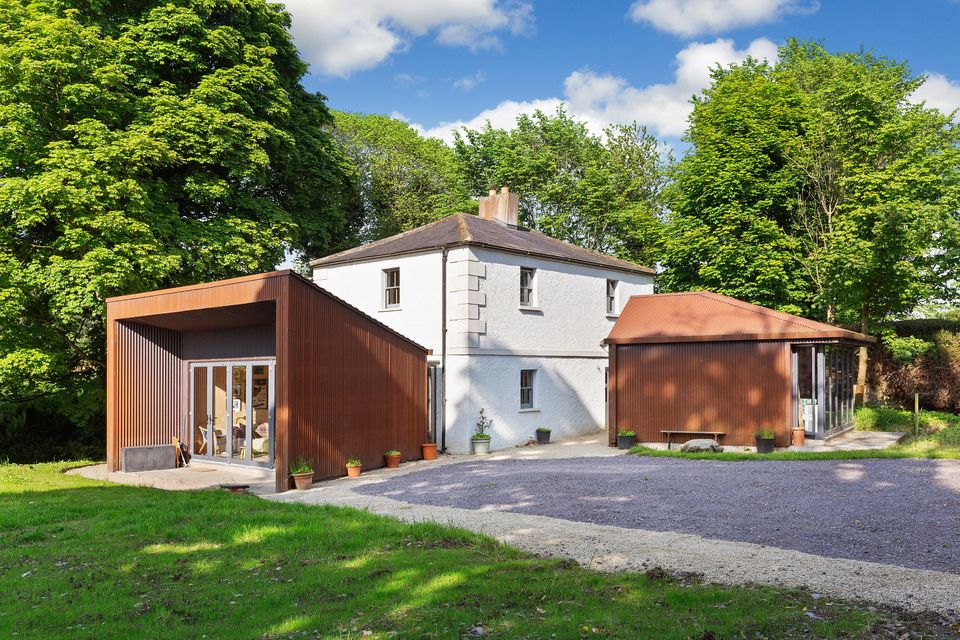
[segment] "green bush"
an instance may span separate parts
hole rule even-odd
[[[934,347],[934,343],[915,336],[898,336],[895,334],[887,334],[882,337],[882,342],[894,360],[901,363],[908,363],[926,353]]]

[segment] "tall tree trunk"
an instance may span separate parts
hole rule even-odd
[[[857,378],[855,399],[855,403],[859,404],[863,406],[866,395],[866,386],[868,362],[868,346],[860,346],[859,351]],[[866,334],[869,329],[869,308],[866,304],[861,307],[861,313],[860,332]]]

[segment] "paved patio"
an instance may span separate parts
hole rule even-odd
[[[275,490],[273,469],[212,463],[194,460],[188,467],[173,469],[131,473],[119,472],[108,472],[106,464],[93,465],[74,469],[67,472],[94,479],[108,481],[121,484],[150,487],[167,490],[191,490],[217,488],[222,484],[250,484],[250,491],[260,495],[272,494]]]

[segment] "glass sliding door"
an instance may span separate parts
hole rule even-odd
[[[272,466],[274,457],[274,386],[275,366],[273,361],[236,361],[238,362],[194,363],[190,365],[190,389],[189,420],[191,426],[193,455],[199,458],[236,463]]]
[[[211,442],[213,446],[212,455],[217,458],[226,458],[228,454],[228,426],[229,422],[227,396],[227,366],[211,366],[211,378],[212,388],[210,393],[212,404],[210,413],[213,431],[213,438]]]

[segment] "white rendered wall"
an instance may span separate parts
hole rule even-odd
[[[441,253],[438,251],[373,261],[314,268],[313,279],[316,284],[419,344],[440,354],[442,289],[441,284]],[[383,303],[383,269],[400,268],[400,309],[385,309]]]
[[[484,355],[460,356],[451,354],[447,359],[448,364],[447,423],[446,445],[449,451],[456,453],[468,453],[480,407],[492,421],[491,448],[502,449],[525,443],[535,435],[536,427],[550,427],[552,440],[603,429],[605,416],[604,372],[608,360],[596,358],[525,357]],[[536,369],[533,410],[521,410],[519,400],[519,373],[521,369]]]
[[[633,274],[472,247],[460,247],[449,250],[447,269],[447,311],[448,317],[446,391],[447,448],[453,452],[467,452],[480,407],[493,422],[491,447],[503,448],[525,443],[539,425],[552,428],[552,439],[604,429],[605,420],[604,372],[607,365],[607,352],[601,345],[617,318],[606,314],[606,279],[617,279],[620,310],[630,295],[653,293],[653,276]],[[429,253],[314,269],[315,283],[433,351],[432,361],[441,357],[442,253],[438,250]],[[383,310],[382,271],[393,267],[401,270],[401,309]],[[522,310],[519,304],[519,268],[536,268],[536,310]],[[520,369],[537,369],[534,411],[519,409]]]
[[[606,315],[606,282],[608,278],[618,280],[619,309],[623,307],[630,295],[654,293],[652,275],[626,273],[483,249],[473,249],[472,253],[480,263],[486,266],[484,277],[479,279],[479,292],[485,294],[485,305],[479,309],[479,320],[485,323],[485,333],[481,334],[477,345],[480,351],[510,352],[519,355],[572,355],[606,357],[601,341],[608,335],[617,317]],[[535,268],[535,310],[524,310],[519,303],[519,276],[521,267]]]

